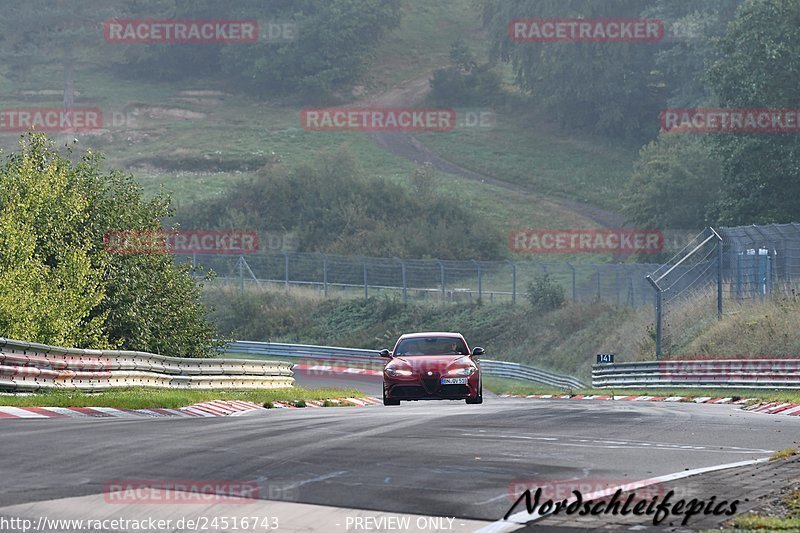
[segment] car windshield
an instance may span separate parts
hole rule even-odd
[[[468,355],[468,350],[464,341],[458,338],[450,337],[416,337],[402,340],[398,345],[395,351],[395,355]]]

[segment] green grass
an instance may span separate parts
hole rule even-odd
[[[732,531],[747,530],[772,531],[796,531],[800,530],[800,490],[795,490],[782,500],[783,505],[787,508],[787,516],[783,517],[769,517],[759,516],[755,514],[748,514],[737,517],[733,519],[732,524],[736,529]]]
[[[784,460],[794,456],[800,453],[797,448],[789,448],[777,451],[771,455],[770,459],[771,461],[780,460]]]
[[[172,193],[177,206],[220,195],[240,178],[254,175],[259,162],[276,157],[289,166],[307,161],[310,154],[347,147],[355,154],[368,175],[405,183],[415,164],[385,152],[362,133],[306,132],[300,128],[299,113],[303,106],[272,98],[266,100],[232,92],[224,83],[206,79],[157,82],[115,78],[110,72],[85,61],[76,64],[75,81],[79,105],[101,107],[107,120],[115,113],[139,111],[125,127],[115,127],[101,134],[54,135],[60,145],[78,138],[77,153],[88,147],[106,154],[107,166],[133,172],[150,196],[162,188]],[[447,157],[505,179],[529,185],[539,193],[552,189],[548,183],[570,187],[587,176],[592,189],[627,164],[626,158],[609,149],[593,148],[595,141],[581,142],[560,138],[538,129],[515,126],[506,115],[493,130],[463,129],[452,133],[421,136]],[[481,59],[488,45],[479,28],[479,11],[472,0],[455,0],[446,4],[417,0],[403,3],[404,16],[401,27],[389,33],[369,66],[366,83],[370,94],[393,88],[401,81],[427,75],[433,68],[447,63],[451,43],[461,36]],[[587,218],[539,198],[532,199],[519,193],[449,175],[442,175],[440,189],[456,201],[464,203],[488,224],[504,231],[524,227],[594,227]],[[25,82],[8,88],[6,106],[61,106],[61,97],[33,98],[18,95],[16,90],[60,89],[64,79],[59,60],[30,73]],[[202,118],[150,117],[143,111],[148,105],[204,114]],[[194,102],[179,93],[188,90],[216,90],[225,94]],[[19,133],[0,134],[0,144],[6,151],[15,149]]]
[[[464,128],[444,133],[425,133],[418,136],[429,148],[462,166],[493,177],[521,185],[540,194],[558,194],[618,210],[620,194],[623,190],[638,149],[609,144],[604,140],[590,135],[564,134],[539,123],[537,117],[519,114],[518,110],[497,112],[496,126],[489,128]]]
[[[390,32],[385,40],[376,48],[374,61],[370,65],[368,83],[375,91],[390,88],[403,81],[414,78],[437,67],[448,64],[451,44],[460,36],[479,58],[484,58],[488,41],[480,30],[480,14],[473,0],[451,0],[447,2],[433,2],[421,0],[408,0],[403,3],[403,17],[400,27]]]
[[[249,401],[261,404],[278,401],[321,400],[348,397],[358,397],[363,395],[356,390],[320,389],[311,390],[295,388],[256,390],[171,390],[136,388],[130,388],[94,393],[60,390],[37,393],[30,395],[0,395],[0,405],[23,407],[108,407],[133,409],[156,408],[177,408],[212,400],[236,400]]]

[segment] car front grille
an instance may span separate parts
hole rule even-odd
[[[428,394],[434,394],[439,387],[440,380],[438,376],[436,377],[430,377],[422,378],[423,386]]]

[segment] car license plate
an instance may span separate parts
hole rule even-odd
[[[467,384],[468,382],[468,378],[464,377],[465,378],[441,378],[441,384],[443,385],[462,384]]]

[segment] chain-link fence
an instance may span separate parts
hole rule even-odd
[[[655,339],[657,357],[666,354],[683,353],[694,337],[694,332],[702,330],[722,315],[726,302],[745,304],[749,301],[762,301],[773,295],[794,295],[800,284],[800,224],[778,225],[708,228],[696,236],[672,258],[649,274],[648,279],[653,287],[655,296],[655,318],[653,335]]]
[[[288,252],[276,254],[259,254],[236,256],[212,255],[178,256],[180,260],[190,260],[194,265],[212,269],[217,275],[215,283],[235,284],[242,288],[253,285],[264,286],[307,287],[327,296],[334,294],[367,297],[386,292],[397,294],[404,302],[415,301],[450,302],[480,301],[484,303],[505,302],[516,303],[525,298],[528,285],[546,273],[550,281],[563,287],[566,300],[576,302],[603,302],[623,306],[653,305],[654,294],[644,276],[658,265],[651,264],[574,264],[567,262],[509,261],[463,261],[360,257]]]
[[[756,298],[762,299],[774,293],[788,295],[795,293],[800,283],[800,224],[784,224],[780,225],[746,226],[719,229],[724,243],[723,268],[728,296],[739,300]]]

